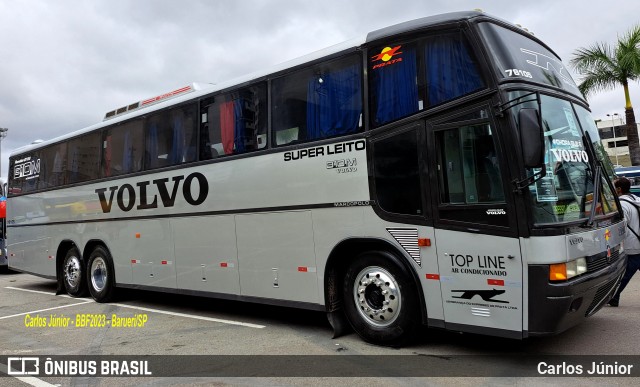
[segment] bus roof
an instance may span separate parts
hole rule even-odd
[[[193,99],[201,97],[217,91],[226,89],[276,74],[291,68],[351,49],[355,49],[365,44],[390,36],[403,33],[409,33],[421,29],[441,24],[467,20],[478,17],[504,22],[500,19],[490,16],[480,11],[466,11],[441,14],[417,19],[401,23],[370,32],[365,35],[340,43],[283,63],[218,84],[202,83],[196,83],[178,90],[190,88],[189,92],[178,94],[169,98],[159,98],[174,92],[165,93],[153,98],[158,98],[157,102],[141,108],[137,106],[126,114],[115,115],[101,122],[73,132],[35,144],[31,144],[15,149],[10,153],[10,157],[28,152],[108,126],[137,117],[174,105]],[[123,109],[127,111],[126,107],[138,104],[136,101],[133,105],[125,105]]]

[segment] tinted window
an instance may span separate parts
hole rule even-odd
[[[73,139],[68,142],[67,152],[67,183],[76,183],[98,178],[100,169],[100,145],[101,141],[100,134],[96,132]]]
[[[361,64],[358,56],[354,55],[345,58],[317,65],[274,80],[272,84],[272,125],[275,145],[282,145],[297,142],[301,142],[326,138],[357,132],[362,126]]]
[[[441,131],[436,134],[438,150],[438,169],[441,188],[441,203],[458,204],[504,202],[504,193],[501,175],[491,130],[488,124],[480,124]]]
[[[9,172],[8,193],[15,194],[30,192],[38,189],[42,178],[43,180],[42,169],[43,164],[41,157],[41,151],[37,151],[26,155],[21,155],[10,159]]]
[[[411,42],[393,42],[369,49],[370,96],[373,126],[378,126],[408,116],[426,108],[438,105],[485,88],[485,84],[480,72],[479,66],[463,32],[442,33]]]
[[[211,159],[222,155],[239,154],[264,148],[267,143],[267,110],[266,85],[262,83],[257,85],[216,96],[205,101],[203,108],[200,155],[200,159]]]
[[[384,46],[368,51],[374,54],[370,57],[369,70],[371,97],[372,122],[376,126],[413,114],[422,108],[418,90],[418,77],[417,56],[415,44],[392,44],[388,46]]]
[[[583,97],[571,76],[559,57],[541,44],[527,36],[491,23],[479,23],[480,30],[490,46],[490,51],[495,57],[497,77],[504,78],[524,79],[530,82],[535,82],[562,88],[582,98]]]
[[[40,151],[41,157],[41,164],[39,181],[37,189],[52,188],[62,185],[66,183],[67,155],[67,143],[61,143],[45,148]]]
[[[400,214],[417,215],[422,214],[422,209],[417,142],[417,134],[415,130],[410,130],[385,139],[379,140],[374,143],[374,155],[375,183],[378,203],[382,209],[388,212]]]
[[[427,107],[434,106],[454,99],[484,88],[484,82],[480,75],[478,65],[462,33],[431,36],[423,43],[426,84],[426,95]]]
[[[108,128],[103,132],[102,141],[103,152],[102,153],[102,176],[106,177],[141,171],[142,167],[144,150],[144,141],[143,122],[140,118],[117,126]]]
[[[541,120],[544,132],[546,175],[528,187],[532,194],[530,197],[535,223],[546,223],[576,221],[589,217],[594,203],[594,171],[588,150],[585,145],[584,129],[588,134],[598,136],[593,118],[582,108],[578,107],[577,111],[582,113],[578,117],[569,101],[545,95],[540,95],[540,108]],[[596,215],[606,214],[617,211],[614,194],[604,180],[605,169],[602,176],[603,181],[599,182],[601,195],[597,202]],[[531,101],[520,105],[516,108],[511,110],[517,124],[520,109],[528,107],[537,107],[537,103]],[[597,157],[608,157],[599,143],[596,148]],[[513,92],[509,97],[515,97],[526,92]],[[540,169],[534,169],[529,173],[539,173]],[[599,142],[596,136],[592,140]]]
[[[163,111],[151,115],[145,122],[146,130],[145,157],[145,169],[151,169],[180,164],[186,162],[195,161],[196,157],[196,105],[187,105]]]

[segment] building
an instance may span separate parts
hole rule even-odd
[[[600,135],[603,146],[613,164],[616,165],[630,166],[630,160],[626,125],[621,116],[616,115],[613,117],[608,117],[605,119],[596,120],[596,124]]]

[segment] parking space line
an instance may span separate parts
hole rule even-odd
[[[148,308],[142,307],[123,304],[111,304],[117,306],[151,312],[169,315],[189,318],[222,323],[231,325],[235,325],[253,328],[261,329],[267,326],[255,324],[235,321],[213,318],[202,316],[180,313]]]
[[[51,384],[43,380],[39,379],[35,377],[27,376],[29,377],[19,376],[15,376],[11,375],[11,376],[20,381],[35,387],[55,387],[58,385]],[[8,366],[0,362],[0,366],[1,368],[9,370]],[[11,371],[13,372],[16,370],[12,369]]]
[[[82,302],[71,304],[54,307],[38,310],[21,313],[7,316],[2,316],[1,315],[0,320],[15,317],[21,316],[29,314],[33,314],[46,311],[64,308],[90,303],[93,301],[91,300],[87,300]]]
[[[49,295],[55,295],[57,294],[49,292],[34,290],[26,289],[7,286],[6,289],[9,289],[22,291],[35,293]],[[57,295],[58,296],[62,297],[71,298],[73,298],[69,296],[60,294],[62,295]]]
[[[208,317],[162,310],[117,303],[113,303],[109,305],[112,305],[127,308],[135,309],[149,312],[169,315],[213,322],[259,329],[265,328],[267,326],[262,325],[229,320]],[[7,289],[36,293],[55,296],[55,294],[50,292],[41,291],[11,287],[4,287]],[[0,317],[2,319],[23,315],[30,313],[34,313],[49,310],[49,309],[43,309],[45,310],[24,313],[10,316]],[[94,300],[90,299],[83,302],[61,307],[64,307],[95,302]],[[57,295],[63,297],[70,297],[66,295]],[[55,309],[57,308],[50,308]]]

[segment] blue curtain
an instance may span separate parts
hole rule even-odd
[[[371,70],[373,81],[373,88],[372,92],[375,93],[375,123],[379,125],[413,114],[419,110],[418,98],[416,54],[414,47],[402,46],[401,53],[396,59],[403,59],[398,62]]]
[[[451,36],[440,36],[429,40],[425,46],[425,59],[427,83],[427,91],[429,106],[433,106],[481,89],[484,85],[475,63],[472,59],[461,37]]]
[[[184,153],[185,149],[184,144],[185,137],[183,121],[182,117],[175,115],[173,118],[173,136],[172,147],[169,159],[170,164],[173,165],[182,163],[184,160]]]
[[[152,123],[149,128],[149,132],[148,132],[146,149],[147,155],[147,159],[148,163],[147,168],[154,168],[159,165],[158,160],[158,132],[156,123]]]
[[[357,131],[362,110],[360,65],[353,65],[346,68],[319,76],[314,76],[309,80],[307,90],[307,139],[312,140],[350,133]]]
[[[246,127],[245,120],[243,117],[242,103],[242,99],[235,99],[234,102],[234,114],[235,118],[234,123],[234,137],[235,153],[245,153],[245,131]]]

